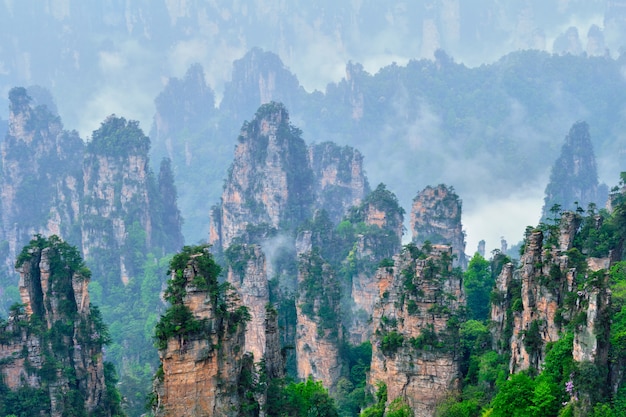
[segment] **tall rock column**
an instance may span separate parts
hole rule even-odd
[[[436,187],[428,186],[414,198],[411,213],[410,225],[412,233],[412,242],[420,246],[427,241],[434,244],[445,244],[451,246],[454,258],[454,265],[464,268],[468,265],[465,253],[465,237],[462,227],[461,219],[462,211],[462,202],[452,188],[441,184]]]
[[[587,122],[576,122],[570,129],[561,150],[561,154],[552,167],[550,179],[545,191],[544,205],[542,211],[542,221],[549,221],[555,214],[549,213],[555,204],[562,210],[574,210],[578,207],[586,208],[591,203],[601,207],[605,204],[608,197],[608,189],[606,185],[598,183],[597,165]]]
[[[296,306],[297,310],[296,351],[298,377],[304,379],[310,376],[317,380],[321,380],[325,387],[333,388],[341,374],[342,367],[339,355],[339,346],[342,339],[339,309],[340,291],[336,276],[330,265],[322,259],[316,250],[300,254],[298,273],[298,296]]]
[[[403,228],[404,211],[400,206],[395,195],[387,189],[383,184],[379,184],[375,190],[368,194],[362,203],[353,209],[347,218],[354,224],[363,223],[368,226],[367,230],[357,236],[355,244],[349,255],[348,263],[352,268],[351,293],[350,298],[353,302],[352,322],[347,326],[351,343],[356,345],[370,340],[373,331],[369,321],[373,312],[375,303],[379,297],[379,290],[375,272],[380,263],[386,259],[390,261],[392,257],[400,251]]]
[[[8,252],[0,254],[5,257],[5,262],[10,272],[19,249],[29,241],[35,233],[40,233],[45,235],[56,234],[76,244],[80,243],[80,235],[73,232],[80,216],[82,197],[82,174],[80,169],[82,161],[84,145],[77,133],[64,131],[60,118],[54,114],[46,106],[34,106],[26,88],[16,87],[9,92],[10,107],[9,130],[1,148],[2,175],[0,180],[1,198],[2,239],[8,243]]]
[[[510,352],[510,373],[532,368],[539,371],[545,359],[547,343],[559,341],[566,331],[573,333],[572,357],[577,362],[594,362],[598,364],[607,363],[608,346],[596,336],[608,332],[606,319],[610,303],[610,293],[607,282],[607,272],[610,266],[610,258],[586,258],[575,245],[581,219],[577,213],[565,212],[555,224],[540,229],[528,230],[519,268],[515,269],[510,264],[504,267],[496,282],[491,317],[496,348],[502,353]]]
[[[116,390],[106,382],[102,349],[108,338],[107,331],[97,310],[91,306],[88,291],[90,272],[84,265],[77,249],[53,236],[48,239],[38,236],[20,253],[16,266],[20,276],[20,291],[24,307],[13,310],[7,322],[0,324],[0,376],[11,392],[22,388],[40,400],[36,406],[50,416],[79,415],[116,415],[121,412],[119,405],[109,394]],[[31,405],[18,404],[21,412],[37,412],[25,409]],[[7,397],[12,398],[10,392]]]
[[[410,244],[395,260],[393,266],[381,267],[376,274],[381,298],[373,310],[372,325],[374,329],[372,361],[368,384],[372,390],[381,382],[387,385],[388,397],[390,401],[400,397],[412,408],[416,417],[429,417],[433,415],[437,404],[451,392],[459,389],[460,368],[458,328],[463,317],[460,309],[465,303],[461,276],[452,267],[452,248],[442,245],[420,248]]]
[[[255,361],[259,361],[266,356],[267,341],[266,336],[267,310],[270,299],[265,256],[258,245],[231,245],[226,252],[226,256],[229,262],[229,266],[227,279],[241,295],[242,304],[246,306],[250,314],[250,322],[246,327],[244,351],[252,354]]]
[[[309,147],[309,161],[315,179],[314,184],[316,199],[314,208],[325,210],[334,223],[339,223],[348,212],[351,207],[360,205],[363,200],[369,192],[369,185],[363,169],[363,157],[359,151],[347,146],[341,147],[331,142],[324,142]]]
[[[206,246],[184,247],[183,251],[174,257],[170,265],[172,274],[165,296],[171,305],[157,325],[156,332],[161,368],[155,379],[153,409],[155,416],[210,416],[214,415],[237,416],[247,401],[246,393],[253,388],[244,373],[251,375],[254,370],[251,356],[245,354],[242,348],[245,344],[245,327],[250,318],[247,308],[241,305],[237,292],[224,288],[216,281],[221,269],[213,260]]]
[[[98,273],[114,286],[120,282],[127,283],[130,275],[137,271],[143,259],[136,258],[132,255],[143,246],[144,252],[149,247],[153,237],[153,223],[149,190],[154,183],[154,179],[148,165],[149,138],[144,135],[136,121],[128,121],[113,115],[106,119],[98,130],[94,131],[88,146],[83,167],[84,189],[85,200],[81,226],[82,234],[82,250],[86,259],[101,259],[98,255],[106,252],[108,256],[106,264],[96,262],[94,266]]]
[[[282,104],[272,102],[261,106],[251,122],[246,122],[241,131],[235,153],[235,158],[229,172],[220,204],[213,209],[211,218],[210,243],[224,249],[228,248],[236,237],[248,237],[243,241],[250,241],[248,225],[262,227],[265,231],[293,227],[305,220],[310,214],[313,201],[313,175],[309,166],[306,146],[301,137],[301,132],[290,124],[287,111]]]

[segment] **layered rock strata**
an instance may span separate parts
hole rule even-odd
[[[373,389],[379,382],[386,383],[389,401],[401,396],[412,409],[416,417],[434,415],[436,405],[447,395],[459,388],[460,371],[459,367],[458,324],[460,308],[465,303],[461,276],[452,269],[452,250],[449,246],[438,245],[420,250],[415,245],[411,245],[395,258],[392,266],[381,267],[376,274],[379,290],[379,300],[376,304],[372,318],[372,325],[374,329],[372,362],[368,385]]]
[[[467,267],[467,260],[465,254],[465,237],[462,227],[461,219],[462,211],[462,202],[452,188],[441,184],[436,187],[428,186],[414,198],[411,213],[410,224],[413,242],[418,245],[422,245],[427,241],[434,244],[445,244],[452,247],[455,266]]]
[[[529,231],[525,241],[525,249],[517,269],[510,264],[505,266],[496,281],[496,288],[491,313],[492,327],[497,349],[502,353],[511,352],[509,368],[512,373],[531,368],[539,370],[545,358],[547,345],[560,339],[567,323],[575,322],[573,349],[573,359],[578,362],[606,363],[608,353],[606,344],[599,340],[597,335],[608,331],[606,318],[610,304],[610,293],[608,289],[606,272],[610,265],[610,259],[588,258],[579,263],[580,252],[573,246],[581,219],[576,213],[564,212],[558,224],[546,231],[537,229]],[[597,280],[590,280],[588,276],[599,273]]]
[[[43,404],[37,404],[51,416],[71,415],[84,413],[108,416],[113,414],[105,377],[102,347],[107,337],[107,332],[98,313],[91,306],[87,289],[90,273],[84,266],[76,249],[64,243],[54,235],[49,240],[38,237],[25,248],[19,258],[17,268],[20,275],[19,286],[23,307],[13,310],[7,321],[0,330],[0,375],[8,390],[31,389],[33,394],[44,392]]]
[[[167,296],[173,303],[169,311],[181,311],[185,319],[179,319],[173,312],[171,317],[166,313],[157,327],[160,344],[159,354],[162,372],[155,378],[153,409],[155,416],[167,416],[171,415],[188,416],[214,415],[235,416],[244,402],[238,387],[239,380],[244,370],[253,371],[253,363],[242,348],[245,344],[245,317],[241,314],[244,310],[238,310],[240,304],[236,293],[219,291],[215,273],[220,269],[211,269],[212,260],[202,247],[181,258],[185,265],[178,265],[181,269],[173,269]]]

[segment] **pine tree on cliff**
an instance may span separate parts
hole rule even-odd
[[[604,207],[608,194],[606,184],[598,185],[598,179],[597,168],[588,125],[585,121],[576,123],[571,127],[562,147],[560,156],[555,162],[552,168],[550,179],[545,191],[544,205],[542,211],[542,222],[552,218],[551,209],[556,205],[563,210],[575,210],[579,207],[585,208],[591,203]]]

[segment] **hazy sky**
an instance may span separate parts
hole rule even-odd
[[[347,61],[360,62],[370,74],[393,62],[404,65],[411,59],[431,58],[436,48],[442,48],[457,61],[476,66],[499,59],[503,54],[520,49],[535,48],[552,51],[556,44],[577,53],[602,54],[608,48],[614,56],[621,41],[620,15],[613,16],[610,2],[602,0],[561,0],[552,2],[479,0],[467,2],[461,0],[380,2],[360,0],[345,2],[320,1],[305,5],[300,2],[168,0],[114,2],[71,0],[53,0],[33,5],[26,2],[4,0],[0,5],[0,91],[5,95],[12,86],[39,84],[51,90],[67,129],[77,129],[85,139],[111,113],[140,121],[141,128],[148,133],[154,114],[154,100],[171,76],[182,77],[189,66],[197,61],[203,65],[207,81],[215,90],[219,101],[225,81],[229,80],[234,61],[256,46],[276,52],[308,91],[325,89],[327,84],[344,78]],[[464,201],[464,222],[468,235],[467,253],[473,253],[479,239],[487,239],[488,250],[499,247],[500,236],[504,236],[512,245],[520,239],[526,225],[537,223],[549,170],[538,175],[542,183],[530,184],[501,196],[479,192],[485,181],[497,181],[473,159],[467,164],[450,149],[440,149],[441,181],[451,185],[470,174],[475,178],[476,192],[459,195]],[[419,151],[421,146],[436,146],[442,123],[439,116],[425,104],[406,126],[390,126],[390,139],[403,144],[394,152]],[[370,182],[387,181],[391,188],[406,187],[414,195],[423,185],[402,181],[402,165],[411,161],[399,160],[396,174],[387,161],[372,160],[376,153],[364,149]],[[525,121],[512,103],[510,128],[527,129]],[[594,24],[600,29],[601,39],[588,36]],[[567,131],[569,120],[563,120],[563,137]],[[405,209],[410,210],[410,200],[402,198]],[[523,135],[542,135],[524,130]],[[601,175],[614,175],[601,168]],[[403,103],[395,103],[400,113]],[[325,138],[306,138],[319,142]],[[6,104],[0,114],[6,115]],[[584,115],[584,106],[578,113]]]

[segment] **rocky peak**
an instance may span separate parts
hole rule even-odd
[[[313,198],[313,175],[308,163],[308,154],[300,131],[289,123],[289,117],[284,105],[272,102],[259,108],[253,121],[244,123],[235,152],[235,157],[227,178],[220,206],[212,212],[210,243],[218,243],[224,250],[232,243],[233,239],[244,234],[247,224],[264,225],[268,230],[293,227],[302,222],[310,215]]]
[[[324,142],[320,144],[312,145],[309,149],[309,159],[315,180],[316,208],[325,210],[334,223],[338,223],[352,206],[358,206],[369,192],[369,185],[363,169],[363,157],[358,150],[347,146],[341,147],[331,142]]]
[[[417,416],[433,416],[436,405],[451,392],[458,389],[460,373],[459,365],[458,326],[463,317],[461,306],[465,304],[461,274],[452,267],[452,250],[449,246],[439,245],[426,246],[420,249],[410,243],[394,260],[393,265],[379,268],[376,275],[380,293],[372,317],[372,325],[374,329],[372,361],[368,384],[374,388],[380,381],[386,384],[390,401],[399,398],[404,399]]]
[[[491,314],[494,334],[498,350],[505,352],[510,349],[510,369],[511,373],[530,368],[539,370],[545,359],[547,344],[560,340],[567,331],[573,334],[572,358],[577,362],[590,361],[607,361],[607,346],[599,342],[597,335],[607,331],[606,315],[610,304],[606,273],[601,270],[608,270],[610,259],[586,258],[581,253],[577,241],[582,219],[578,213],[564,212],[554,225],[527,231],[524,249],[519,268],[515,269],[511,264],[505,266],[497,279]]]
[[[400,251],[403,228],[403,217],[404,211],[400,206],[395,195],[387,189],[382,183],[377,188],[369,194],[359,206],[353,208],[347,217],[347,221],[354,225],[364,224],[368,227],[358,233],[347,260],[352,270],[350,299],[352,303],[352,319],[346,326],[352,343],[357,344],[370,340],[372,332],[372,328],[369,320],[373,312],[374,305],[379,296],[379,290],[375,275],[376,269],[381,262],[389,262],[392,257]]]
[[[130,275],[137,272],[140,260],[132,258],[132,254],[143,245],[144,252],[158,243],[155,228],[161,226],[161,219],[155,218],[160,198],[156,195],[150,195],[150,191],[157,188],[155,179],[149,166],[148,153],[151,141],[143,133],[136,121],[128,121],[124,118],[111,115],[102,123],[100,128],[93,132],[91,140],[88,144],[83,166],[83,187],[84,203],[81,227],[82,239],[82,251],[87,259],[91,260],[93,252],[104,249],[112,253],[117,265],[93,265],[101,277],[110,277],[113,286],[121,281],[127,283]],[[123,250],[131,245],[135,246],[135,250]],[[170,207],[172,195],[166,195]]]
[[[75,243],[80,243],[80,237],[72,233],[72,227],[78,220],[80,214],[81,194],[81,175],[80,171],[83,155],[83,143],[76,133],[63,131],[60,119],[44,106],[32,107],[32,100],[25,88],[17,87],[9,92],[10,107],[9,131],[2,145],[2,177],[0,181],[2,226],[1,234],[3,240],[8,242],[7,268],[12,274],[12,264],[20,247],[26,244],[33,234],[57,234]]]
[[[412,241],[419,246],[428,241],[434,244],[446,244],[452,246],[452,252],[455,259],[453,265],[465,267],[467,262],[465,254],[465,237],[462,227],[461,219],[462,211],[462,202],[452,188],[441,184],[436,187],[428,186],[414,198],[411,213],[410,225],[412,233]]]
[[[1,384],[5,384],[10,390],[3,404],[20,398],[10,393],[19,389],[39,396],[41,403],[32,406],[47,410],[50,416],[94,414],[107,416],[120,414],[119,404],[111,395],[115,390],[105,376],[102,348],[109,336],[97,309],[90,305],[88,290],[90,271],[85,267],[77,249],[53,236],[48,239],[38,236],[21,252],[16,264],[20,277],[19,287],[22,298],[23,306],[13,310],[7,322],[0,322],[0,368]],[[25,405],[17,403],[8,405],[33,415],[37,415],[37,410],[24,410]]]
[[[223,98],[220,104],[220,109],[226,111],[235,120],[244,120],[247,115],[255,111],[259,106],[275,101],[280,101],[285,103],[291,108],[298,104],[302,90],[296,77],[285,66],[279,57],[274,53],[257,48],[253,48],[241,59],[234,61],[231,81],[225,85]]]
[[[357,211],[361,213],[362,218],[365,223],[370,226],[376,226],[380,228],[392,231],[399,243],[402,240],[403,228],[404,209],[400,207],[397,197],[391,191],[387,190],[385,185],[380,183],[375,190],[368,194],[363,203]],[[392,253],[396,253],[400,249],[399,244]]]
[[[192,132],[200,131],[215,112],[215,99],[213,90],[205,83],[204,70],[200,64],[191,65],[182,79],[174,78],[169,79],[164,89],[155,100],[156,113],[150,135],[153,139],[155,148],[164,147],[168,157],[174,160],[175,146],[181,146],[179,135],[185,130]]]
[[[608,192],[606,185],[599,185],[595,157],[588,124],[584,122],[576,122],[570,129],[561,150],[561,154],[552,167],[550,179],[545,191],[544,205],[542,211],[542,221],[548,221],[556,215],[551,213],[552,208],[557,205],[558,209],[556,214],[562,210],[575,210],[579,207],[586,208],[589,203],[602,207],[607,200]]]
[[[184,247],[182,252],[174,256],[170,264],[171,276],[165,296],[170,305],[155,328],[161,364],[161,368],[155,379],[153,409],[155,416],[184,415],[214,415],[237,416],[250,400],[248,393],[252,386],[246,386],[243,373],[254,373],[254,365],[252,356],[244,352],[246,323],[251,319],[248,309],[240,303],[239,295],[232,289],[217,282],[220,268],[214,261],[206,246]]]

